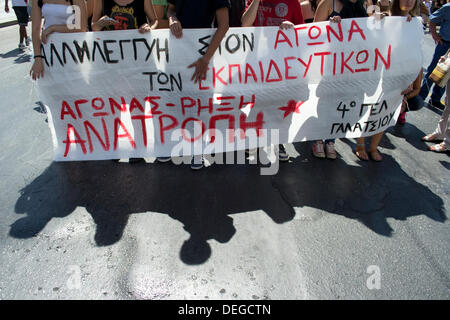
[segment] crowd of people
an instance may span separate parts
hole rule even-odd
[[[441,100],[445,89],[435,85],[429,77],[441,57],[446,56],[450,48],[450,4],[445,0],[373,0],[277,0],[114,0],[32,0],[32,38],[34,54],[34,62],[30,72],[33,79],[38,79],[44,75],[44,67],[41,54],[41,42],[45,44],[50,34],[57,32],[78,32],[112,30],[136,29],[143,33],[159,28],[169,28],[176,38],[181,38],[184,29],[195,28],[216,28],[206,53],[190,66],[193,70],[192,80],[196,82],[205,77],[210,61],[229,27],[266,26],[278,26],[284,29],[291,29],[295,25],[323,21],[338,23],[343,19],[365,17],[374,14],[385,16],[403,16],[408,22],[413,17],[422,17],[424,23],[428,25],[436,46],[433,58],[424,77],[421,70],[414,82],[402,92],[403,101],[397,125],[405,124],[407,112],[420,110],[432,89],[429,105],[443,110],[443,114],[436,131],[422,138],[424,142],[444,141],[428,148],[434,152],[443,152],[450,150],[450,131],[448,125],[449,108],[448,103],[442,104]],[[354,153],[361,160],[383,161],[378,149],[383,133],[373,134],[368,150],[364,138],[358,138]],[[12,0],[20,27],[20,49],[29,44],[25,26],[28,22],[28,15],[25,7],[29,4],[27,0]],[[311,151],[316,158],[337,159],[334,139],[314,141]],[[81,25],[77,28],[67,28],[66,22],[71,13],[66,10],[68,5],[78,5],[81,10]],[[281,144],[278,149],[279,161],[289,161],[289,156]],[[203,167],[203,157],[199,156],[198,160],[194,157],[191,164],[192,169],[199,169]],[[379,12],[367,9],[374,5],[379,6]],[[170,157],[160,157],[158,161],[169,161]],[[5,11],[10,11],[6,0]],[[42,17],[45,22],[41,27]]]

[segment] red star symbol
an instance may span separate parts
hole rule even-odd
[[[296,102],[295,100],[290,100],[286,106],[283,106],[278,109],[281,110],[285,112],[284,114],[284,118],[285,118],[291,113],[300,113],[300,107],[304,102],[305,101],[300,101]]]

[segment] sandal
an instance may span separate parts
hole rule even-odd
[[[383,159],[381,155],[380,154],[377,149],[376,150],[370,151],[369,152],[370,159],[377,162],[381,162]]]
[[[422,142],[423,141],[429,142],[442,141],[442,139],[440,139],[438,134],[437,133],[433,133],[428,135],[427,135],[421,138]]]
[[[354,152],[355,154],[360,160],[367,161],[369,160],[369,158],[365,150],[365,144],[357,144],[357,145]]]
[[[436,144],[427,148],[431,151],[432,151],[436,152],[441,153],[449,151],[446,146],[444,142],[439,143],[441,144]]]

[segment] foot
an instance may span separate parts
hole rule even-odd
[[[157,161],[162,163],[169,162],[171,159],[171,157],[157,157],[157,159],[156,157]]]
[[[28,46],[30,45],[31,41],[31,40],[28,36],[25,40],[25,45]]]
[[[441,153],[449,151],[446,146],[444,142],[441,142],[443,143],[433,145],[429,147],[429,150],[432,151],[436,152]]]
[[[320,158],[325,158],[326,156],[324,150],[324,144],[322,140],[317,140],[319,141],[315,141],[312,147],[312,152],[315,157]]]
[[[355,151],[355,154],[360,160],[367,161],[369,160],[369,158],[365,150],[365,144],[357,144]]]
[[[290,158],[285,149],[283,145],[281,143],[279,146],[279,154],[278,152],[279,161],[285,162],[289,160]]]
[[[18,48],[21,50],[25,50],[26,49],[26,45],[23,43],[19,43]]]
[[[337,155],[335,149],[334,144],[333,142],[329,142],[325,145],[326,157],[329,159],[333,159],[333,160],[337,158]]]
[[[445,109],[445,105],[440,102],[441,101],[435,100],[430,100],[430,104],[435,107],[441,110],[444,110]]]
[[[204,160],[203,155],[196,155],[198,156],[193,156],[191,162],[191,169],[194,170],[199,170],[203,168],[204,166]]]
[[[428,135],[427,135],[421,138],[422,141],[431,142],[442,140],[437,133],[433,133]]]
[[[376,148],[375,150],[371,151],[369,151],[370,158],[374,161],[379,162],[383,160],[382,156],[380,154]]]

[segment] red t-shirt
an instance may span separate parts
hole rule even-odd
[[[258,9],[257,16],[254,22],[253,26],[278,26],[284,21],[290,21],[296,25],[304,23],[300,4],[298,0],[261,0]],[[246,0],[246,9],[249,7],[253,0]]]

